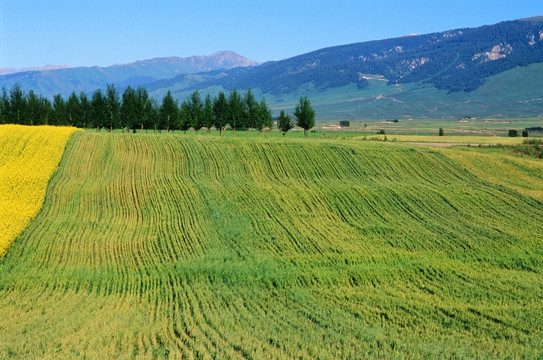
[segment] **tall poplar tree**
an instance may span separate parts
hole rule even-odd
[[[144,115],[142,119],[140,119],[141,123],[141,128],[146,130],[150,129],[160,122],[160,111],[158,103],[154,98],[148,98],[146,102],[144,111]]]
[[[121,127],[124,128],[130,129],[136,124],[143,125],[140,120],[142,119],[137,119],[137,97],[136,90],[129,85],[123,92],[122,96],[122,100],[120,110],[120,115]]]
[[[108,84],[106,91],[106,105],[108,117],[106,126],[108,126],[111,132],[114,128],[118,128],[122,127],[120,116],[120,109],[121,105],[120,96],[113,84]]]
[[[249,88],[244,95],[243,100],[244,105],[243,120],[242,128],[243,127],[250,131],[251,128],[259,128],[260,126],[259,121],[260,123],[259,105],[254,96],[251,89]]]
[[[210,129],[214,126],[213,105],[211,98],[211,97],[208,93],[205,99],[202,115],[202,122],[203,126],[207,129],[207,134],[210,134]]]
[[[136,111],[134,120],[131,125],[133,132],[135,132],[137,127],[141,127],[141,124],[145,124],[146,118],[149,117],[151,112],[149,106],[151,105],[155,106],[157,104],[150,102],[150,98],[146,88],[142,87],[143,86],[139,86],[136,90],[136,98],[135,109]]]
[[[80,113],[79,124],[76,123],[75,126],[85,128],[89,126],[88,120],[89,122],[89,115],[91,111],[91,106],[87,96],[83,91],[81,91],[79,97],[80,109]]]
[[[308,130],[314,127],[315,123],[315,113],[307,96],[300,98],[299,102],[296,106],[294,113],[294,116],[297,118],[296,125],[304,129],[304,138],[306,138]]]
[[[10,122],[17,124],[25,124],[25,117],[26,107],[27,103],[24,91],[17,82],[10,91],[10,99],[9,114]]]
[[[27,95],[26,122],[27,124],[32,125],[44,125],[48,124],[51,111],[51,104],[49,100],[43,96],[37,94],[32,90],[30,90]]]
[[[264,98],[262,98],[258,108],[258,129],[261,133],[262,129],[267,128],[270,132],[273,126],[273,119],[271,109],[268,107],[266,102]]]
[[[169,90],[163,99],[160,108],[160,113],[161,121],[166,128],[168,132],[178,124],[179,112],[179,108]]]
[[[53,104],[50,124],[60,126],[68,125],[68,119],[66,102],[60,94],[56,94],[53,99]]]
[[[108,114],[106,102],[106,98],[101,89],[97,89],[92,95],[90,106],[90,110],[89,123],[98,130],[99,132],[104,125],[104,123],[108,117]]]
[[[41,121],[44,125],[48,125],[50,121],[52,110],[52,106],[51,101],[47,98],[43,96],[39,97],[41,104],[41,109],[42,107],[41,114]]]
[[[67,109],[68,121],[69,125],[74,126],[78,126],[81,122],[81,106],[79,98],[76,94],[75,92],[72,92],[68,99],[67,104]]]
[[[218,93],[218,97],[214,99],[213,108],[214,126],[220,130],[221,137],[224,129],[228,123],[229,117],[228,113],[229,109],[228,102],[224,93],[222,91]]]
[[[30,90],[27,95],[26,123],[30,125],[41,125],[42,123],[41,121],[42,117],[41,112],[42,114],[42,103],[39,95],[38,95],[32,90]]]
[[[191,122],[192,127],[196,132],[202,128],[203,124],[202,118],[203,106],[198,89],[191,94],[188,103],[190,112]]]
[[[180,130],[182,130],[186,135],[186,131],[190,129],[191,125],[191,117],[190,106],[187,101],[183,101],[180,108]]]
[[[4,86],[2,89],[2,94],[0,97],[0,124],[5,124],[9,122],[10,103],[8,95],[6,90]]]
[[[243,101],[240,94],[235,89],[230,92],[228,100],[228,109],[229,107],[228,116],[228,123],[232,129],[235,136],[235,130],[241,127],[243,123],[244,113],[244,106]]]

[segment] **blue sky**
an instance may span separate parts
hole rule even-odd
[[[99,65],[104,66],[155,57],[204,55],[221,50],[231,50],[256,61],[278,60],[329,46],[396,37],[412,33],[422,34],[464,27],[473,27],[543,14],[541,0],[506,1],[502,0],[456,0],[452,1],[426,0],[353,1],[349,0],[311,1],[294,0],[260,1],[231,0],[215,1],[60,0],[0,0],[0,68],[19,68],[49,64],[77,66]]]

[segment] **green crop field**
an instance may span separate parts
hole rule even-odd
[[[72,137],[57,171],[51,180],[42,210],[14,243],[0,265],[0,358],[230,358],[251,359],[274,358],[467,358],[539,358],[543,357],[543,171],[542,161],[519,156],[502,148],[432,149],[403,143],[256,135],[248,137],[77,132]]]

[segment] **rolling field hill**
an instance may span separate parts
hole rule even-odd
[[[273,358],[539,358],[543,347],[543,201],[543,165],[515,159],[501,149],[430,149],[400,143],[321,139],[241,138],[186,135],[104,134],[77,132],[71,138],[57,172],[51,179],[42,211],[16,241],[0,264],[0,312],[9,316],[0,316],[0,358],[232,358],[250,359]],[[525,174],[517,179],[498,175],[502,172]],[[494,161],[488,172],[482,171],[487,161]]]

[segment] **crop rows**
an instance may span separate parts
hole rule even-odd
[[[397,143],[388,143],[262,138],[230,138],[166,135],[77,133],[70,141],[58,171],[52,178],[43,210],[16,241],[0,266],[0,311],[12,315],[0,318],[0,357],[243,358],[362,358],[366,357],[455,358],[537,357],[541,354],[543,299],[542,262],[543,205],[539,200],[470,173],[456,159],[434,151]]]
[[[71,128],[40,127],[34,128],[16,125],[0,125],[0,260],[4,255],[11,243],[29,223],[32,218],[37,214],[43,203],[48,182],[59,163],[68,139],[75,130]]]

